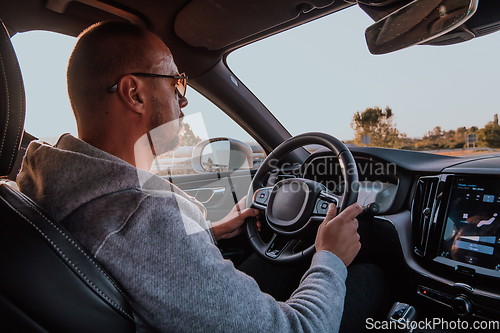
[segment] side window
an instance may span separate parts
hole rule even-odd
[[[224,137],[237,140],[245,143],[250,146],[253,156],[253,161],[249,169],[254,169],[258,168],[265,157],[265,153],[262,147],[245,131],[220,109],[198,92],[188,87],[186,96],[188,100],[188,106],[182,110],[185,114],[184,123],[184,127],[180,133],[179,147],[173,151],[164,154],[157,157],[153,165],[151,172],[161,176],[195,174],[197,173],[193,167],[191,160],[195,145],[205,140]],[[208,172],[226,171],[214,165],[213,164],[204,169]],[[207,161],[212,162],[210,156]]]
[[[19,33],[11,38],[19,61],[23,76],[26,94],[26,110],[25,131],[53,145],[61,134],[68,133],[77,136],[76,122],[72,111],[67,92],[66,77],[66,71],[68,60],[76,42],[76,38],[56,33],[44,31],[34,31],[23,33]],[[184,121],[185,125],[180,134],[180,146],[175,150],[162,155],[156,159],[151,171],[161,176],[195,174],[191,161],[192,152],[197,143],[210,138],[223,137],[235,139],[246,143],[251,147],[253,154],[253,162],[250,168],[256,168],[264,158],[264,150],[245,131],[223,112],[199,93],[188,87],[187,96],[189,103],[183,110],[186,116]],[[215,167],[211,167],[206,170],[221,171]]]
[[[70,133],[75,136],[77,135],[76,122],[70,104],[67,92],[66,77],[66,70],[69,57],[76,42],[76,38],[56,33],[44,31],[31,31],[14,35],[11,40],[15,49],[22,72],[26,96],[26,106],[25,131],[49,143],[55,143],[60,135],[64,133]]]

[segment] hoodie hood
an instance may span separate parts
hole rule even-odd
[[[156,192],[161,191],[163,196],[167,193],[175,193],[187,199],[193,203],[205,214],[205,209],[200,203],[167,181],[146,171],[141,170],[115,156],[105,152],[69,134],[64,134],[53,147],[42,141],[34,141],[30,143],[25,155],[20,172],[16,180],[20,190],[44,209],[55,221],[59,222],[82,205],[97,198],[119,191],[134,190],[140,191],[152,196]]]

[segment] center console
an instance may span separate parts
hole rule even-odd
[[[412,231],[414,252],[420,265],[440,278],[424,280],[418,285],[417,293],[426,298],[451,308],[459,316],[471,316],[500,319],[500,288],[500,177],[495,175],[480,175],[443,174],[437,176],[421,177],[418,182],[412,206]]]
[[[451,189],[440,239],[440,244],[437,255],[434,260],[440,263],[454,267],[462,265],[480,274],[500,278],[500,183],[497,177],[479,178],[478,177],[456,177],[452,179]]]

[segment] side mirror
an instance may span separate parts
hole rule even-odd
[[[230,172],[243,169],[250,170],[253,165],[253,152],[251,147],[247,144],[237,140],[226,138],[215,138],[200,142],[194,147],[191,160],[193,168],[197,173],[216,172]]]
[[[464,23],[476,12],[478,4],[478,0],[415,0],[388,15],[366,29],[365,36],[369,50],[373,54],[383,54],[395,51],[411,46],[423,43],[438,37],[456,28]]]

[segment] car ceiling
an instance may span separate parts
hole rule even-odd
[[[135,1],[131,0],[106,1],[86,0],[20,0],[16,1],[0,0],[1,8],[0,17],[8,28],[11,34],[33,30],[46,30],[76,36],[91,24],[105,20],[128,20],[142,25],[162,38],[172,51],[179,68],[193,78],[209,70],[228,52],[241,46],[347,7],[353,4],[342,1],[324,0],[253,0],[249,1],[217,0],[168,1],[156,0]]]
[[[109,1],[87,0],[0,0],[0,17],[12,34],[32,30],[47,30],[75,36],[91,24],[105,20],[128,20],[142,25],[162,38],[172,51],[180,70],[187,73],[190,78],[195,78],[216,65],[223,56],[232,50],[265,37],[354,5],[356,0],[254,0],[237,1],[233,0],[141,0],[119,0]],[[500,29],[498,18],[500,11],[499,1],[487,1],[478,8],[480,13],[476,13],[471,21],[479,28],[487,28],[487,32]],[[359,0],[361,9],[375,20],[390,13],[412,0]]]

